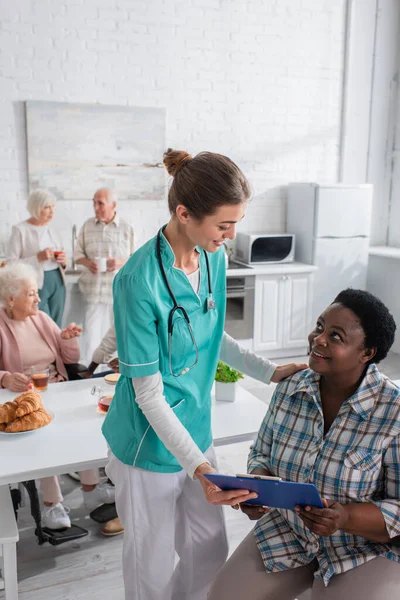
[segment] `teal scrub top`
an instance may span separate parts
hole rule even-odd
[[[204,251],[200,249],[200,285],[197,295],[184,272],[174,267],[175,257],[172,249],[165,237],[161,234],[161,254],[167,278],[179,305],[183,306],[188,314],[198,350],[198,362],[195,367],[179,377],[174,377],[170,371],[168,351],[168,318],[173,304],[160,270],[156,252],[156,236],[134,253],[115,277],[113,286],[115,327],[121,376],[116,387],[115,394],[104,422],[102,430],[113,454],[123,463],[152,471],[163,472],[176,472],[183,469],[158,437],[135,401],[135,394],[131,379],[155,374],[160,371],[163,380],[165,399],[203,453],[212,444],[211,421],[211,392],[218,360],[224,327],[226,303],[226,268],[223,248],[214,253],[208,253],[212,291],[215,307],[207,310],[207,299],[209,295],[207,272]],[[174,374],[194,364],[196,356],[195,347],[185,320],[180,311],[174,315],[174,327],[171,358]]]

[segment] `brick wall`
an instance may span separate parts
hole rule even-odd
[[[286,182],[296,180],[337,180],[338,154],[340,127],[345,14],[345,0],[145,0],[14,0],[8,3],[4,0],[0,7],[0,132],[0,255],[3,251],[12,224],[26,217],[27,178],[24,100],[38,100],[167,107],[167,144],[194,153],[206,149],[227,154],[241,166],[253,183],[254,199],[241,228],[250,231],[282,231],[285,227]],[[134,223],[139,244],[144,242],[168,218],[164,203],[134,202],[120,208],[121,212]],[[79,225],[92,213],[89,199],[85,202],[59,202],[55,221],[62,227],[68,245],[73,222]]]

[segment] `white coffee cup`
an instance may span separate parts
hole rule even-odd
[[[95,257],[95,260],[98,266],[98,272],[103,273],[107,271],[107,258],[103,257]]]

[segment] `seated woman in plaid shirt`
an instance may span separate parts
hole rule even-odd
[[[309,369],[295,374],[279,383],[248,459],[248,472],[276,476],[288,481],[315,483],[326,508],[296,507],[295,511],[241,505],[242,511],[258,522],[217,576],[208,600],[273,600],[292,600],[311,587],[311,600],[389,600],[400,597],[400,547],[392,543],[400,533],[400,389],[377,370],[376,364],[385,358],[393,343],[396,326],[393,318],[384,304],[368,292],[350,289],[341,292],[319,318],[309,337],[310,351]]]

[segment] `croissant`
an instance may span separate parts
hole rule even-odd
[[[51,417],[44,408],[39,408],[38,410],[22,417],[16,418],[12,423],[8,424],[6,428],[6,432],[11,433],[15,433],[37,429],[45,426],[50,423]]]
[[[0,423],[10,423],[16,416],[16,412],[18,407],[18,403],[14,400],[14,401],[7,402],[4,404],[0,405]]]
[[[18,404],[16,411],[16,417],[21,417],[30,413],[36,411],[43,406],[42,404],[40,395],[32,390],[30,390],[18,396],[14,401]]]
[[[0,423],[0,432],[3,431],[7,430],[6,429],[6,426],[8,426],[4,423]]]

